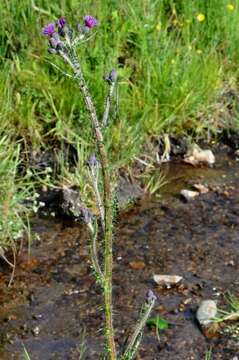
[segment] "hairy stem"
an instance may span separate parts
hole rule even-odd
[[[96,172],[91,169],[89,169],[89,176],[91,180],[95,195],[96,199],[97,206],[99,210],[100,214],[100,215],[101,224],[103,231],[105,227],[104,220],[105,215],[104,214],[104,207],[102,202],[101,197],[98,186],[98,167],[96,171]]]
[[[101,270],[101,269],[98,256],[97,245],[97,239],[98,235],[97,222],[95,225],[95,229],[91,222],[88,225],[91,237],[91,257],[93,264],[93,266],[99,278],[101,285],[104,281],[104,276]]]
[[[102,171],[104,194],[104,223],[105,227],[104,232],[104,291],[105,318],[106,324],[106,335],[108,355],[110,360],[116,360],[117,358],[114,336],[112,313],[112,220],[113,216],[112,205],[112,193],[110,177],[110,171],[105,147],[103,141],[103,136],[100,127],[95,108],[93,103],[78,60],[76,54],[72,53],[70,58],[65,59],[71,66],[74,72],[75,78],[77,82],[84,99],[86,108],[90,117],[95,140],[97,144],[100,160]]]
[[[155,303],[155,299],[152,299],[149,304],[146,304],[145,307],[144,312],[135,329],[134,332],[131,337],[127,347],[122,358],[122,360],[132,359],[138,348],[140,341],[137,340],[140,336],[153,308]]]
[[[110,85],[108,94],[107,95],[105,101],[105,107],[103,116],[102,121],[102,126],[106,126],[108,121],[109,113],[112,100],[115,85],[115,81],[113,81]]]

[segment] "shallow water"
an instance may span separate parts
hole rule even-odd
[[[153,313],[164,317],[172,324],[169,329],[163,331],[159,340],[154,330],[146,329],[138,359],[165,359],[169,360],[194,359],[203,359],[207,350],[212,347],[213,359],[230,359],[239,354],[238,342],[221,336],[211,339],[206,338],[200,330],[195,320],[195,311],[201,300],[209,298],[217,299],[219,304],[223,306],[223,293],[230,290],[235,296],[239,296],[238,264],[239,254],[239,189],[238,184],[239,164],[228,156],[224,150],[216,155],[216,168],[193,168],[183,163],[170,163],[163,166],[168,183],[161,191],[161,198],[144,197],[130,210],[120,215],[117,221],[114,244],[114,293],[116,338],[117,344],[121,345],[136,321],[147,289],[152,288],[159,298]],[[99,288],[95,283],[91,271],[85,231],[75,223],[44,219],[34,219],[33,230],[39,237],[32,245],[30,262],[25,249],[18,258],[18,268],[12,288],[6,287],[9,276],[8,269],[4,266],[0,275],[1,286],[0,293],[0,360],[21,359],[23,343],[31,356],[31,360],[78,359],[83,348],[86,349],[84,359],[99,359],[99,355],[103,348],[101,297]],[[188,188],[195,183],[201,183],[209,186],[210,191],[187,204],[178,195],[182,188]],[[153,274],[171,274],[183,276],[183,281],[179,286],[170,288],[161,288],[155,285],[152,280]]]

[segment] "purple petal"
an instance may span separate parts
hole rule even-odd
[[[55,31],[55,25],[54,23],[50,23],[48,24],[42,28],[42,34],[45,36],[52,36]]]
[[[93,17],[89,15],[87,15],[83,18],[84,22],[84,25],[89,28],[92,28],[98,25],[98,21]]]
[[[57,22],[58,27],[62,29],[65,25],[66,22],[64,17],[62,17],[58,19]]]

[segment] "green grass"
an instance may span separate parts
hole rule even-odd
[[[205,360],[212,360],[212,348],[211,348],[206,352],[205,356]]]
[[[218,322],[233,321],[237,320],[238,322],[239,316],[239,299],[237,298],[233,295],[229,293],[225,294],[226,309],[219,309],[219,316],[216,320],[216,322]]]
[[[219,324],[220,325],[220,329],[219,331],[221,335],[236,341],[238,342],[239,338],[239,299],[230,293],[228,293],[230,292],[226,293],[224,297],[226,306],[222,309],[221,307],[218,311],[218,314],[216,318],[215,317],[214,322]]]
[[[46,40],[40,34],[42,26],[64,14],[71,24],[81,21],[84,14],[91,14],[99,20],[100,24],[94,37],[79,49],[82,65],[96,104],[98,113],[102,113],[106,88],[101,77],[114,67],[118,69],[117,95],[115,99],[115,108],[110,125],[106,131],[108,149],[111,155],[112,165],[117,167],[129,164],[139,152],[140,146],[152,135],[172,133],[178,136],[186,135],[198,139],[209,135],[215,138],[222,127],[238,129],[238,117],[234,116],[230,122],[215,111],[222,102],[222,94],[229,89],[238,90],[239,35],[239,10],[237,1],[217,0],[148,0],[122,0],[90,1],[66,0],[50,2],[46,0],[32,1],[2,0],[1,6],[0,39],[0,135],[7,140],[16,159],[24,155],[24,165],[30,170],[31,162],[27,160],[34,154],[35,159],[44,151],[57,154],[57,164],[51,173],[35,174],[34,181],[49,186],[62,186],[62,184],[77,184],[82,191],[85,187],[86,176],[82,172],[83,156],[92,150],[89,125],[77,87],[48,62],[52,61],[65,70],[65,66],[56,58],[47,54]],[[69,165],[64,155],[67,146],[71,146],[78,154],[79,163],[76,170]],[[203,14],[205,18],[202,22],[198,21],[198,14]],[[12,167],[12,154],[7,160]],[[23,178],[21,184],[25,183]]]
[[[31,358],[24,345],[23,346],[23,360],[31,360]]]
[[[28,232],[28,218],[30,209],[25,206],[24,203],[32,192],[29,190],[33,187],[29,183],[27,176],[19,177],[17,173],[20,163],[20,144],[11,144],[5,135],[0,140],[0,178],[1,182],[0,195],[0,257],[6,261],[14,270],[15,266],[15,256],[16,252],[15,241],[23,236],[23,232]],[[9,255],[9,249],[12,248],[12,254]]]

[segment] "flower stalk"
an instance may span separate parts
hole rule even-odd
[[[142,335],[142,333],[147,321],[154,306],[156,299],[157,299],[152,290],[149,290],[146,295],[146,299],[143,311],[141,316],[137,324],[136,325],[135,329],[128,342],[128,344],[121,358],[121,360],[130,360],[134,358],[135,356],[141,341]]]
[[[104,282],[103,286],[104,290],[104,299],[105,313],[106,329],[107,347],[110,360],[116,360],[117,358],[114,337],[112,310],[112,222],[113,218],[112,201],[112,188],[111,190],[110,171],[106,151],[103,140],[103,136],[101,130],[98,120],[95,108],[93,103],[79,63],[75,54],[73,54],[72,59],[69,61],[74,72],[75,78],[85,101],[85,105],[89,115],[91,122],[94,136],[97,146],[101,165],[103,182],[104,194],[103,203],[104,201]]]
[[[116,82],[116,71],[114,70],[112,70],[109,75],[108,75],[104,78],[107,83],[109,84],[109,88],[107,96],[106,95],[104,110],[102,121],[102,126],[104,126],[105,127],[108,123],[109,114],[113,96],[115,86]]]
[[[84,23],[77,25],[77,33],[74,37],[74,32],[68,26],[64,18],[60,18],[56,23],[51,23],[45,26],[42,30],[42,34],[48,38],[49,46],[48,53],[59,56],[72,68],[73,76],[60,70],[65,76],[73,78],[77,84],[84,101],[87,112],[91,123],[93,138],[97,148],[100,165],[103,188],[103,196],[100,194],[98,178],[99,172],[99,165],[94,155],[86,162],[95,195],[96,203],[99,210],[101,227],[103,231],[104,244],[103,265],[100,264],[97,247],[98,233],[98,227],[97,220],[94,219],[88,209],[83,207],[80,209],[82,218],[88,228],[91,238],[91,257],[93,265],[103,290],[104,302],[105,326],[105,334],[106,338],[108,359],[111,360],[123,359],[132,360],[138,348],[143,328],[154,305],[155,301],[155,297],[152,292],[149,294],[142,317],[135,329],[123,356],[123,358],[117,356],[113,324],[112,287],[112,269],[113,257],[112,253],[113,213],[112,184],[111,179],[113,174],[110,168],[102,130],[108,123],[110,110],[117,78],[115,70],[112,70],[104,79],[109,85],[107,96],[106,95],[104,110],[101,122],[99,122],[95,107],[81,68],[80,62],[76,52],[76,46],[82,43],[90,30],[94,27],[98,25],[98,21],[90,15],[83,17]]]

